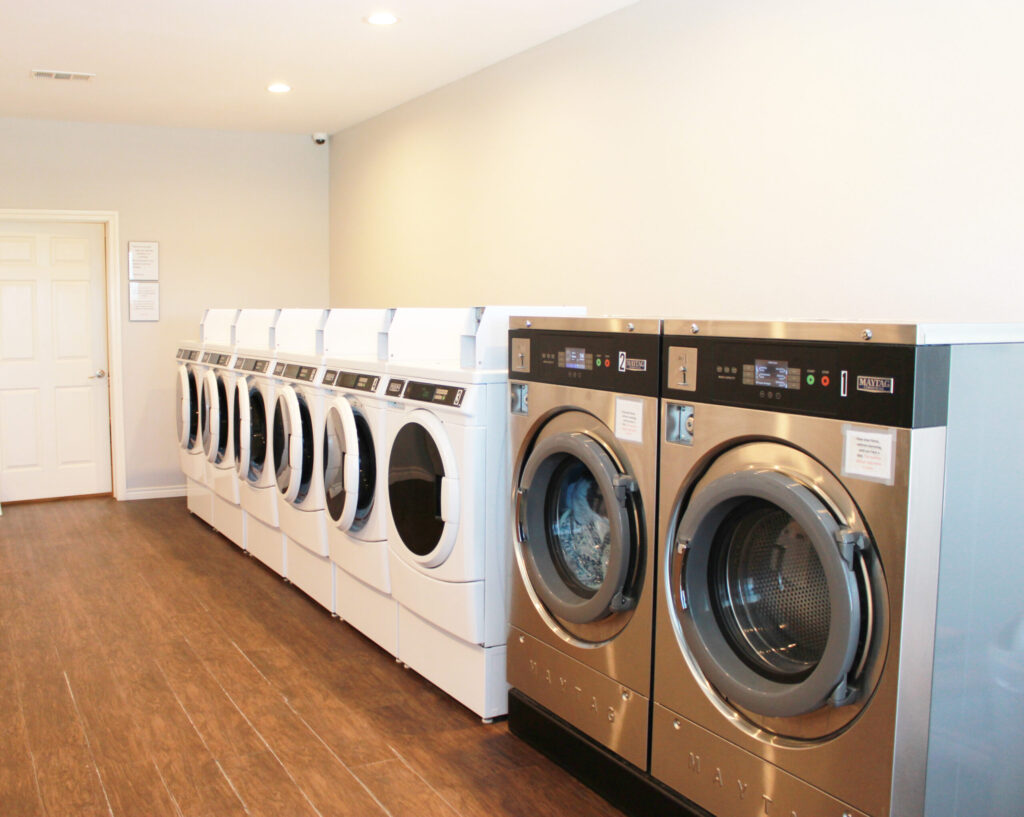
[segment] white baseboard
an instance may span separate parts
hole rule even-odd
[[[172,486],[132,489],[127,489],[122,499],[128,501],[137,500],[167,498],[182,497],[186,496],[186,488],[185,484]]]

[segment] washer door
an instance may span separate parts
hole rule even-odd
[[[240,407],[247,404],[248,409],[242,408],[243,417],[248,414],[249,433],[242,438],[249,442],[247,471],[242,472],[242,466],[244,459],[240,461],[239,470],[251,484],[258,484],[263,474],[270,448],[269,437],[270,427],[268,421],[267,402],[259,388],[249,383],[247,394],[240,399]]]
[[[290,386],[285,386],[277,400],[274,415],[273,438],[274,458],[277,486],[286,500],[295,504],[302,503],[309,491],[312,478],[314,451],[314,444],[311,415],[305,399]]]
[[[400,542],[417,562],[425,567],[436,567],[447,559],[454,545],[458,527],[460,501],[454,451],[440,421],[428,411],[416,409],[410,412],[392,441],[388,471],[389,504],[391,516],[400,538]]]
[[[176,402],[178,409],[176,416],[176,429],[178,442],[183,449],[190,450],[194,447],[198,433],[199,417],[197,386],[194,372],[190,366],[180,365],[178,369],[176,384]]]
[[[354,408],[345,398],[339,397],[332,402],[326,414],[323,445],[324,457],[323,466],[327,511],[340,530],[358,531],[365,525],[373,505],[376,479],[376,458],[370,427],[363,414]]]
[[[679,519],[672,544],[669,585],[682,637],[704,676],[724,699],[754,718],[791,718],[852,703],[859,693],[851,681],[864,666],[874,627],[873,583],[864,553],[873,550],[865,531],[853,527],[815,487],[821,484],[811,473],[799,475],[743,459],[742,449],[758,450],[753,445],[730,452],[732,467],[714,467],[698,482]],[[774,461],[764,458],[765,449],[778,448],[780,462],[786,453],[785,447],[760,444],[760,463]]]
[[[227,401],[226,385],[222,376],[212,370],[205,374],[203,382],[203,398],[206,410],[203,432],[203,447],[207,460],[215,464],[222,462],[226,453],[230,418]]]
[[[251,443],[249,438],[251,427],[251,420],[248,396],[248,383],[246,378],[238,377],[235,382],[232,399],[233,409],[232,415],[233,453],[236,473],[241,479],[248,473]]]
[[[637,481],[610,446],[611,432],[591,415],[576,411],[560,414],[549,428],[542,429],[522,469],[515,496],[517,553],[526,581],[543,606],[565,629],[585,640],[605,640],[621,628],[589,630],[584,626],[632,611],[639,597],[639,567],[643,557],[638,520]]]

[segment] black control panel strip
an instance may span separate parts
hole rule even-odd
[[[509,332],[509,379],[546,383],[645,396],[658,396],[660,387],[660,335],[649,334],[599,333],[530,329],[516,329]]]
[[[949,346],[915,346],[674,336],[664,336],[662,358],[663,396],[670,399],[742,407],[906,428],[944,426],[948,407]]]

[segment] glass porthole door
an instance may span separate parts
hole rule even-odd
[[[388,474],[389,506],[392,518],[402,543],[414,561],[426,567],[434,567],[444,562],[452,550],[457,534],[460,502],[454,452],[440,421],[427,411],[417,410],[410,413],[391,443]]]
[[[838,519],[829,504],[800,480],[772,468],[748,468],[701,481],[679,519],[673,541],[670,586],[684,641],[706,678],[725,699],[749,713],[766,718],[795,718],[824,708],[844,706],[855,698],[857,691],[848,681],[859,662],[871,630],[871,582],[863,559],[870,540]]]
[[[233,454],[237,475],[241,478],[245,478],[249,469],[251,445],[250,437],[251,431],[251,419],[248,395],[248,383],[246,378],[240,377],[236,379],[232,397],[233,405],[232,421],[233,427]]]
[[[286,386],[278,397],[274,413],[273,438],[274,460],[277,485],[286,501],[297,504],[305,499],[311,485],[314,449],[311,414],[304,399],[291,386]]]
[[[191,367],[179,366],[176,384],[176,403],[178,407],[176,418],[176,428],[178,443],[186,450],[190,450],[195,445],[198,429],[198,413],[197,390],[195,377]]]
[[[637,519],[636,482],[599,438],[576,430],[556,433],[539,440],[526,460],[516,492],[516,539],[522,567],[531,588],[544,607],[565,629],[584,637],[581,627],[632,610],[639,598],[636,583],[641,552]]]
[[[376,465],[372,440],[369,435],[369,426],[361,413],[357,413],[345,398],[337,398],[330,405],[326,414],[323,445],[323,465],[326,505],[329,515],[341,530],[358,530],[364,525],[373,503],[373,495],[376,478]]]

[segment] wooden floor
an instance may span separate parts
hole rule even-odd
[[[4,507],[0,522],[0,815],[195,817],[338,815],[431,817],[435,815],[612,816],[620,813],[509,733],[505,723],[485,725],[464,709],[187,513],[183,499],[118,503],[104,498]]]

